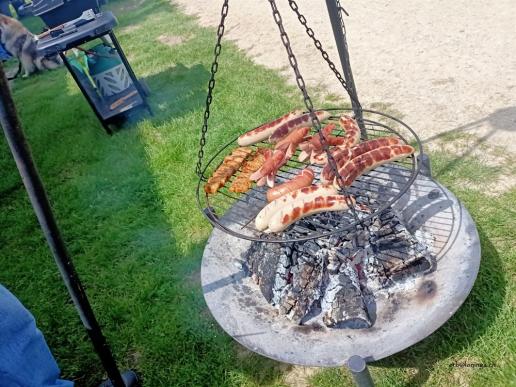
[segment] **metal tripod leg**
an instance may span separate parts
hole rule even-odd
[[[349,358],[347,364],[348,368],[351,372],[357,386],[360,387],[374,387],[374,384],[366,364],[365,360],[361,357],[356,355]]]
[[[326,0],[327,7],[332,28],[343,71],[344,78],[348,86],[351,100],[351,104],[358,124],[361,130],[362,138],[367,138],[367,134],[364,126],[362,110],[359,101],[352,73],[349,57],[349,53],[345,35],[339,14],[339,8],[336,0]]]
[[[43,232],[65,284],[85,328],[113,386],[118,387],[134,386],[136,383],[126,385],[118,369],[114,358],[98,323],[77,273],[66,249],[56,222],[42,182],[37,171],[34,163],[19,120],[2,65],[0,63],[0,122],[29,197]]]

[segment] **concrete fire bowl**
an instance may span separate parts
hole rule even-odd
[[[276,310],[266,301],[259,288],[245,272],[242,263],[251,242],[231,236],[215,228],[205,248],[202,262],[201,277],[204,296],[211,313],[223,329],[238,342],[252,351],[282,362],[307,366],[331,367],[344,365],[351,356],[358,355],[369,361],[375,361],[396,353],[422,340],[443,325],[459,308],[470,292],[478,272],[480,261],[480,248],[479,237],[474,223],[468,212],[452,193],[431,179],[420,175],[412,186],[394,206],[402,215],[403,221],[411,231],[423,235],[428,246],[437,259],[436,270],[428,274],[406,280],[402,288],[390,297],[379,295],[376,300],[376,320],[373,326],[367,329],[334,329],[319,325],[313,326],[300,326],[277,314]],[[232,223],[232,214],[230,210],[222,221]]]

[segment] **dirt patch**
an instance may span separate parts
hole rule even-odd
[[[452,155],[456,158],[473,158],[477,160],[487,167],[492,167],[497,169],[496,173],[490,177],[493,180],[489,182],[489,190],[484,186],[480,186],[467,181],[461,181],[460,185],[465,188],[484,192],[487,196],[497,196],[506,192],[516,187],[516,171],[514,165],[514,155],[501,146],[489,145],[472,135],[461,135],[453,138],[437,140],[427,145],[428,149],[437,152],[444,152]]]
[[[133,1],[127,1],[121,5],[120,5],[118,9],[121,11],[126,11],[126,12],[135,10],[144,4],[146,0],[135,0]]]
[[[174,35],[168,35],[162,34],[164,35],[160,35],[157,39],[160,43],[164,44],[170,47],[176,46],[183,43],[188,40],[189,40],[189,37],[186,37]]]
[[[289,366],[284,375],[284,383],[291,387],[310,387],[309,379],[319,371],[320,371],[320,368],[315,367]]]
[[[472,8],[469,0],[422,2],[407,2],[403,0],[381,0],[373,2],[349,2],[344,5],[350,16],[345,18],[350,57],[360,99],[364,107],[369,107],[375,102],[384,102],[403,114],[403,120],[415,129],[422,139],[428,139],[444,133],[460,131],[484,137],[488,144],[501,145],[516,153],[516,101],[513,96],[516,85],[516,50],[506,49],[513,46],[514,26],[516,11],[513,0],[488,1],[478,0]],[[231,39],[257,63],[279,71],[295,82],[267,1],[252,1],[243,6],[230,6],[224,39]],[[310,93],[320,88],[333,96],[343,94],[342,88],[308,39],[305,32],[286,2],[277,2],[286,29]],[[299,7],[332,59],[338,63],[338,57],[326,6],[307,0],[298,0]],[[173,0],[188,14],[197,16],[201,25],[215,27],[220,21],[220,2],[193,0]],[[446,18],[442,16],[436,9],[447,9]]]

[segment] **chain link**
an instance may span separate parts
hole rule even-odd
[[[225,0],[221,10],[221,19],[217,31],[217,41],[214,50],[214,58],[211,67],[211,76],[208,85],[208,90],[204,115],[204,121],[201,130],[200,146],[198,154],[198,161],[196,167],[196,173],[200,178],[204,179],[202,168],[202,162],[204,155],[204,147],[206,143],[206,136],[208,128],[208,122],[210,115],[210,108],[213,98],[213,92],[215,85],[215,75],[218,70],[218,59],[222,49],[221,42],[225,29],[225,22],[228,12],[228,0]]]
[[[305,83],[297,64],[297,60],[292,50],[288,36],[283,26],[282,18],[278,10],[275,0],[269,0],[272,10],[274,19],[279,29],[282,41],[288,55],[289,62],[296,76],[296,82],[303,95],[304,103],[310,114],[312,125],[315,128],[319,135],[323,149],[326,152],[330,166],[338,181],[338,183],[345,197],[346,202],[351,210],[356,221],[359,221],[354,205],[349,195],[346,191],[343,178],[338,171],[336,163],[331,153],[327,142],[321,129],[321,124],[319,119],[315,113],[312,101],[307,92]]]

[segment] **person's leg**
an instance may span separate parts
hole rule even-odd
[[[49,349],[41,332],[36,326],[34,318],[26,308],[4,287],[0,284],[0,386],[34,386],[49,387],[53,386],[66,387],[74,386],[72,382],[58,379],[60,371]]]

